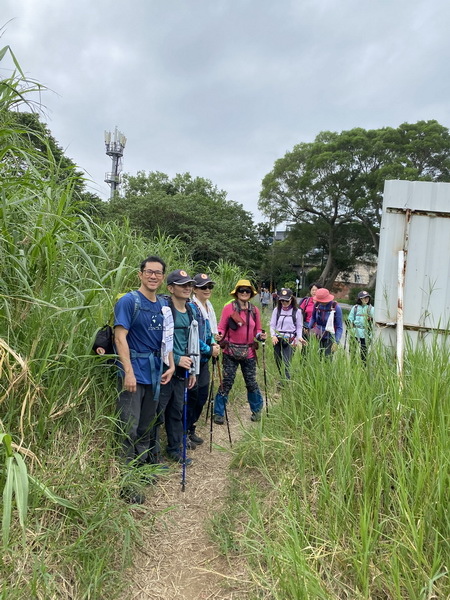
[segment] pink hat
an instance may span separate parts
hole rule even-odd
[[[335,296],[331,294],[328,289],[324,288],[319,288],[316,293],[314,300],[318,303],[327,303],[333,300]]]

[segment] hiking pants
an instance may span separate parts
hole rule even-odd
[[[333,340],[331,336],[328,337],[323,337],[319,339],[319,351],[324,354],[323,355],[327,356],[331,356],[332,355],[332,351],[331,349],[333,344]]]
[[[158,462],[161,456],[159,435],[161,425],[165,424],[165,428],[167,436],[167,452],[170,454],[177,454],[181,452],[184,428],[183,419],[185,378],[175,373],[167,384],[161,386],[161,388],[157,410],[157,416],[154,430],[152,433],[152,454],[153,462]]]
[[[360,345],[360,349],[361,357],[362,361],[365,363],[367,359],[367,352],[368,350],[365,338],[359,338],[358,340]]]
[[[281,376],[287,378],[285,379],[290,379],[289,367],[293,357],[294,349],[291,345],[284,340],[279,338],[278,343],[273,346],[274,350],[274,354],[277,367]],[[284,366],[285,376],[283,373],[283,364]]]
[[[122,445],[122,456],[127,464],[135,460],[138,464],[144,464],[147,460],[151,436],[151,431],[154,425],[157,409],[157,403],[154,399],[153,388],[151,384],[141,384],[137,383],[137,388],[136,392],[130,392],[123,389],[123,380],[119,378],[118,386],[119,394],[117,401],[117,408],[119,419],[122,425],[123,440]]]
[[[192,389],[188,391],[187,424],[187,431],[194,434],[195,430],[196,424],[201,415],[204,406],[207,401],[210,381],[209,362],[202,362],[200,365],[200,372],[195,385]]]
[[[247,398],[252,412],[255,413],[261,411],[263,405],[263,401],[256,378],[256,358],[238,360],[223,352],[223,376],[222,383],[215,398],[214,407],[214,413],[223,417],[229,393],[233,385],[238,367],[240,366],[244,379],[247,390]]]

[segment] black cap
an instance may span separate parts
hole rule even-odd
[[[293,295],[293,293],[291,289],[287,288],[282,288],[278,294],[278,299],[283,300],[283,299],[287,300],[291,298]]]
[[[195,287],[202,287],[210,283],[215,285],[215,282],[211,280],[209,276],[205,273],[201,273],[194,276]]]
[[[362,291],[358,293],[358,299],[362,299],[371,296],[369,292],[365,291]]]
[[[167,285],[182,285],[186,283],[196,283],[184,270],[174,270],[168,274],[167,279]]]

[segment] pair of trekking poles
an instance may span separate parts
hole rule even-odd
[[[216,370],[219,378],[219,387],[222,387],[222,376],[219,358],[212,358],[212,371],[211,380],[208,392],[207,409],[205,420],[206,424],[210,418],[210,452],[212,452],[213,432],[213,427],[214,417],[213,413],[214,397],[214,386]],[[188,438],[187,423],[188,393],[189,370],[186,368],[185,375],[183,412],[183,435],[182,464],[181,491],[185,491],[186,482],[187,438]],[[262,355],[264,382],[265,402],[267,415],[269,414],[267,388],[267,379],[265,349],[265,340],[261,340],[262,351]],[[230,447],[233,447],[226,403],[224,409]],[[263,329],[261,333],[266,333]]]
[[[187,425],[188,403],[188,395],[189,369],[185,369],[184,395],[183,412],[183,435],[182,458],[181,492],[184,492],[186,485],[187,449],[188,434]],[[208,392],[206,422],[208,421],[208,416],[211,408],[210,421],[210,452],[212,452],[213,420],[213,414],[212,407],[214,400],[214,384],[216,367],[219,374],[220,385],[222,381],[220,366],[217,358],[212,358],[212,372],[211,381]],[[232,447],[232,442],[227,410],[225,405],[225,414],[230,444]]]
[[[210,453],[212,450],[213,424],[214,387],[215,371],[217,367],[219,379],[219,389],[222,389],[222,378],[219,358],[213,358],[213,364],[211,380],[208,396],[208,405],[205,420],[207,424],[209,416],[210,420]],[[264,379],[265,401],[267,416],[269,413],[268,407],[267,386],[266,361],[265,358],[265,339],[261,341],[262,348],[262,355]],[[224,407],[225,413],[225,419],[227,426],[230,445],[232,447],[232,443],[226,402]],[[261,333],[266,333],[263,329]]]

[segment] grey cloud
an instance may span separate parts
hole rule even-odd
[[[209,177],[232,198],[255,212],[262,177],[272,168],[275,160],[300,141],[311,141],[321,130],[341,130],[359,126],[369,128],[434,117],[448,127],[449,85],[446,75],[450,52],[445,29],[450,10],[447,0],[425,1],[297,0],[173,0],[169,2],[137,0],[119,4],[104,0],[57,0],[6,0],[5,18],[17,17],[8,27],[1,41],[10,44],[27,72],[57,92],[43,97],[49,111],[49,127],[70,156],[93,176],[106,198],[109,192],[102,178],[111,165],[104,153],[103,131],[118,125],[128,138],[124,159],[125,171],[160,170],[172,175],[188,170],[194,175]]]

